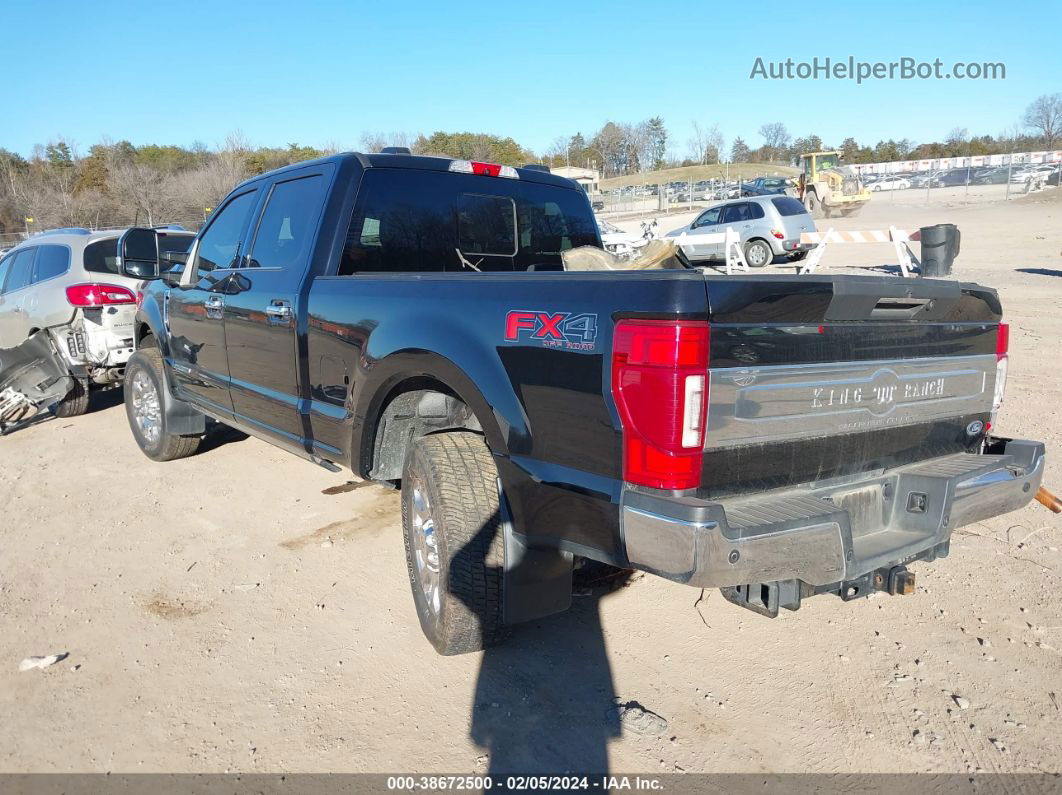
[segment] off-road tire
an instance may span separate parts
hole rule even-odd
[[[73,386],[68,394],[54,405],[53,412],[56,417],[63,418],[68,418],[82,415],[87,412],[89,401],[89,389],[87,380],[74,377]]]
[[[806,211],[814,218],[822,218],[821,205],[816,194],[812,193],[807,193],[803,201]]]
[[[402,485],[402,515],[408,576],[422,630],[439,654],[451,656],[480,650],[500,643],[509,633],[503,622],[502,594],[504,558],[504,543],[500,511],[496,466],[482,436],[469,432],[446,432],[418,438],[411,446],[404,467]],[[414,555],[414,487],[423,488],[428,497],[439,561],[440,605],[438,612],[431,611],[419,578]]]
[[[774,254],[769,244],[762,240],[755,239],[747,242],[744,247],[744,252],[746,263],[752,268],[762,268],[768,266],[773,262]],[[762,261],[755,265],[749,253],[758,248],[764,252]]]
[[[152,460],[163,462],[175,460],[189,456],[197,452],[202,436],[183,436],[167,432],[165,402],[172,399],[164,387],[163,362],[161,353],[157,347],[139,348],[127,362],[124,383],[124,397],[127,416],[133,436],[143,453]],[[154,385],[157,392],[160,406],[160,431],[158,440],[152,443],[143,436],[134,417],[132,398],[133,382],[138,370],[145,372]]]

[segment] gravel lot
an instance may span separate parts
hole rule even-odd
[[[215,433],[196,457],[162,465],[143,458],[130,437],[119,392],[96,394],[91,414],[71,420],[46,418],[0,441],[0,771],[287,771],[466,772],[608,768],[616,771],[845,772],[1060,771],[1058,734],[1062,716],[1061,519],[1038,506],[958,531],[948,560],[916,565],[918,592],[905,598],[881,596],[846,604],[826,595],[772,621],[728,605],[719,595],[637,576],[624,587],[578,598],[570,613],[520,628],[506,647],[460,658],[439,658],[421,636],[406,583],[397,495],[377,485],[344,490],[348,480],[234,432]],[[1051,455],[1045,483],[1062,493],[1059,346],[1062,337],[1062,190],[1004,203],[935,193],[932,205],[919,204],[914,192],[874,200],[861,217],[834,222],[837,229],[910,228],[943,220],[959,224],[964,237],[955,275],[999,288],[1011,326],[1011,376],[999,432],[1047,441]],[[891,246],[837,246],[823,261],[827,272],[843,263],[871,267],[892,261]],[[668,722],[618,722],[611,706],[635,701]],[[18,671],[23,657],[68,651],[69,657],[46,670]],[[687,221],[689,214],[661,217],[661,232]]]

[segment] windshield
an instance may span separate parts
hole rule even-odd
[[[824,170],[838,167],[839,159],[837,155],[823,155],[818,158],[818,168]]]

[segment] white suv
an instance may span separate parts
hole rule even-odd
[[[0,350],[15,348],[40,331],[46,331],[73,378],[71,391],[55,406],[55,413],[64,418],[86,412],[90,385],[115,383],[121,379],[126,361],[134,350],[133,325],[138,281],[118,274],[117,245],[123,230],[92,231],[78,228],[55,230],[31,237],[6,253],[0,261]],[[195,235],[178,227],[160,230],[160,255],[186,252]]]

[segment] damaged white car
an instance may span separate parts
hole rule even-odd
[[[92,386],[119,383],[134,348],[133,327],[138,282],[119,274],[117,255],[118,240],[124,230],[93,231],[75,228],[55,230],[31,237],[0,258],[0,425],[11,425],[54,403],[54,414],[65,418],[85,413]],[[159,231],[160,256],[178,266],[195,235],[180,228],[168,227]]]
[[[604,249],[610,253],[625,259],[636,257],[640,251],[648,242],[648,238],[642,235],[625,232],[610,222],[599,217],[596,217]]]

